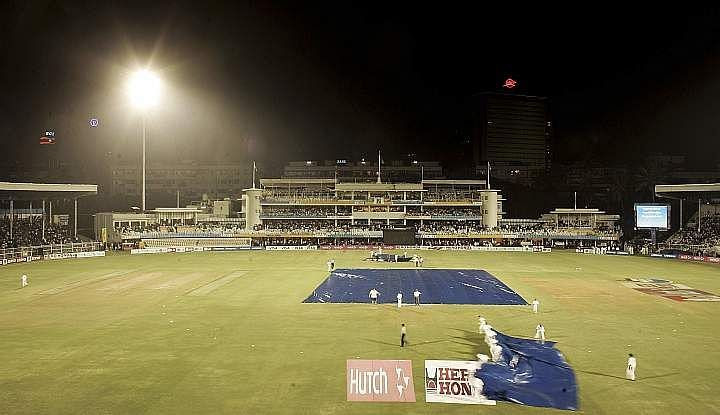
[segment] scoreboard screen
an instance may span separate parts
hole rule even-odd
[[[666,230],[670,228],[670,206],[666,204],[635,204],[635,227],[638,229],[655,229]]]
[[[383,229],[383,243],[391,245],[416,245],[416,236],[414,227],[410,227],[406,228],[393,228]]]

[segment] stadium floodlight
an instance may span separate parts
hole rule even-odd
[[[146,206],[146,124],[147,110],[157,104],[159,100],[162,83],[157,75],[148,69],[141,69],[132,74],[128,80],[127,87],[127,91],[132,105],[140,110],[144,110],[142,116],[142,203],[141,208],[144,213]]]
[[[161,82],[158,76],[150,70],[145,69],[141,69],[132,74],[128,79],[127,90],[130,100],[133,106],[140,109],[146,109],[154,106],[158,103],[161,89]]]

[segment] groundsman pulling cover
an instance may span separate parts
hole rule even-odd
[[[492,329],[497,344],[503,349],[497,361],[485,363],[475,372],[475,376],[483,381],[483,395],[489,399],[509,401],[526,405],[571,410],[578,410],[577,384],[574,372],[559,350],[555,349],[553,342],[524,339],[505,335]]]

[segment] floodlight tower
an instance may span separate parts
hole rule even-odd
[[[127,84],[127,90],[131,104],[141,112],[142,128],[142,194],[141,209],[143,213],[146,209],[146,120],[150,109],[157,105],[160,96],[161,82],[158,76],[148,69],[141,69],[132,74],[129,78]]]

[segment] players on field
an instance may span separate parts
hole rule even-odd
[[[632,353],[630,353],[628,359],[626,371],[626,379],[633,381],[635,381],[636,377],[635,372],[637,366],[637,362],[636,359]]]
[[[498,343],[498,341],[494,338],[493,338],[489,340],[491,344],[490,344],[489,348],[491,355],[492,361],[496,362],[500,360],[502,356],[502,348]]]
[[[406,327],[404,323],[402,323],[401,326],[401,347],[405,347],[404,346],[406,342],[406,338],[407,332]]]
[[[372,288],[369,293],[369,297],[371,301],[372,304],[377,304],[378,297],[380,294],[380,292],[374,288]]]
[[[23,274],[21,277],[21,288],[23,288],[27,286],[28,284],[28,279],[27,275]]]
[[[478,316],[478,327],[480,335],[485,333],[486,319],[483,317],[479,315]]]
[[[540,340],[542,344],[545,340],[545,329],[541,322],[536,327],[536,333],[534,338]]]
[[[417,306],[421,305],[420,304],[420,296],[422,293],[416,288],[414,292],[413,291],[414,300],[414,304]]]
[[[402,300],[403,296],[402,292],[398,292],[397,297],[396,295],[397,301],[397,307],[400,308],[402,307]]]
[[[531,304],[532,304],[532,309],[534,313],[538,313],[538,310],[540,302],[535,298],[534,298]]]
[[[328,272],[332,272],[335,268],[335,260],[333,259],[329,259],[326,264],[327,264],[327,268]]]

